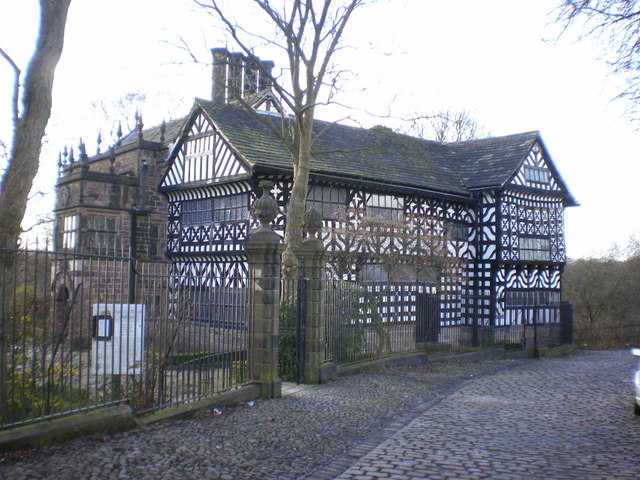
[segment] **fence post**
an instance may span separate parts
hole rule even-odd
[[[250,234],[245,244],[245,250],[248,256],[250,290],[249,313],[249,341],[248,370],[251,381],[261,384],[261,397],[266,398],[273,398],[281,396],[281,381],[278,375],[278,343],[281,257],[284,247],[280,238],[269,225],[276,215],[278,210],[277,203],[270,193],[274,182],[262,181],[259,185],[263,192],[261,197],[254,203],[253,214],[260,222],[261,226]]]
[[[304,361],[304,383],[321,383],[335,374],[335,366],[325,364],[325,346],[326,328],[325,309],[326,287],[326,266],[327,254],[323,242],[315,236],[322,226],[322,218],[319,212],[312,207],[305,213],[305,223],[304,228],[308,235],[307,239],[303,241],[296,251],[298,258],[304,261],[307,282],[306,291],[306,315]]]

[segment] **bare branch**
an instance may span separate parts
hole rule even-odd
[[[19,68],[9,55],[0,47],[0,55],[7,61],[14,71],[14,81],[12,99],[12,125],[16,128],[17,123],[19,116],[19,100],[20,78],[21,72]]]
[[[33,224],[26,228],[22,229],[22,233],[27,233],[42,225],[53,225],[55,222],[55,216],[48,214],[50,215],[43,215],[39,216]]]
[[[451,109],[445,109],[433,114],[421,114],[405,120],[410,123],[409,132],[422,139],[429,139],[444,143],[464,141],[471,140],[490,135],[490,132],[483,126],[479,122],[471,113],[465,110],[456,111]]]
[[[587,36],[601,39],[605,42],[604,51],[605,59],[613,73],[621,75],[625,78],[628,87],[615,97],[628,99],[630,106],[630,114],[634,120],[640,120],[637,115],[640,101],[640,0],[561,0],[560,4],[555,11],[556,19],[562,25],[561,36],[565,33],[571,25],[580,25],[583,29],[583,36]]]
[[[280,117],[282,130],[276,134],[292,155],[293,179],[285,237],[287,248],[285,252],[285,264],[295,263],[293,251],[300,241],[314,136],[313,123],[320,90],[325,83],[332,57],[339,46],[344,29],[353,12],[365,0],[341,0],[337,7],[333,0],[315,1],[292,0],[280,2],[277,8],[268,0],[252,0],[258,10],[264,13],[269,24],[276,28],[273,43],[287,52],[289,76],[285,79],[275,78],[261,62],[255,62],[260,71],[268,77],[273,89],[291,113],[290,117]],[[239,28],[239,22],[225,13],[222,0],[193,0],[197,4],[215,13],[235,42],[246,55],[257,61],[247,36],[251,39],[259,38],[264,40],[264,36]],[[274,133],[278,129],[272,117],[266,117],[252,113]],[[250,106],[240,98],[235,99],[251,112]],[[334,94],[330,90],[329,98]],[[328,84],[335,86],[335,81]]]

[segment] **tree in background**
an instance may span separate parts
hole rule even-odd
[[[563,27],[563,32],[571,25],[581,25],[585,36],[602,39],[608,46],[605,52],[605,56],[614,73],[622,75],[626,81],[626,86],[617,97],[629,99],[631,107],[629,112],[633,119],[638,120],[640,112],[640,0],[561,0],[556,10],[558,20]]]
[[[423,139],[432,140],[445,143],[472,140],[490,135],[490,133],[468,110],[455,110],[448,108],[441,110],[434,114],[424,115],[418,115],[414,118],[410,119],[409,133]]]
[[[213,13],[223,24],[233,39],[246,55],[255,61],[262,73],[268,76],[275,93],[291,115],[287,122],[283,121],[280,129],[268,118],[256,115],[279,139],[291,154],[293,169],[293,183],[287,213],[285,237],[286,248],[283,258],[286,265],[296,264],[294,250],[301,240],[308,184],[310,161],[313,155],[313,125],[316,108],[321,100],[320,92],[325,85],[331,89],[336,76],[331,74],[331,59],[339,48],[342,35],[353,12],[363,4],[364,0],[294,0],[275,2],[264,0],[255,0],[247,2],[264,14],[264,18],[273,28],[273,38],[266,38],[257,32],[250,32],[236,19],[230,16],[223,0],[193,1]],[[253,45],[266,43],[281,47],[288,56],[287,77],[279,78],[265,70],[254,53]],[[238,97],[233,99],[241,104],[249,111],[255,113],[252,107]]]
[[[25,212],[30,190],[39,166],[39,159],[42,141],[51,112],[52,102],[52,92],[55,70],[62,52],[68,10],[71,0],[40,0],[40,23],[38,40],[34,54],[30,61],[22,85],[20,81],[20,69],[6,52],[0,48],[0,54],[11,66],[15,75],[12,106],[13,137],[8,158],[8,164],[0,184],[0,247],[16,247],[21,230],[21,225]],[[22,108],[20,108],[20,93],[22,93]]]
[[[574,338],[576,342],[591,345],[622,345],[640,341],[640,293],[637,288],[640,283],[640,244],[636,239],[632,239],[626,252],[626,258],[620,259],[613,255],[597,258],[572,260],[568,262],[563,277],[563,296],[574,306]]]

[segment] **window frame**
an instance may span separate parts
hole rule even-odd
[[[551,181],[551,174],[547,168],[527,165],[524,165],[524,176],[526,181],[530,183],[544,185],[549,185]]]
[[[86,245],[93,250],[98,249],[115,249],[118,247],[119,233],[117,222],[119,218],[112,216],[97,214],[93,215],[86,215],[86,225],[84,239]]]
[[[183,226],[204,225],[211,223],[213,216],[213,205],[212,198],[202,198],[200,199],[187,200],[183,202],[181,213],[181,223]],[[191,207],[195,207],[192,210]]]
[[[347,189],[338,187],[323,185],[310,185],[308,190],[305,208],[307,210],[312,207],[318,211],[322,216],[324,220],[334,220],[339,217],[338,213],[342,213],[346,212],[347,206]]]
[[[74,249],[77,247],[79,235],[79,230],[80,216],[77,214],[73,214],[64,216],[62,220],[62,248],[69,249]]]
[[[507,290],[505,293],[505,307],[510,308],[535,307],[541,307],[548,308],[559,307],[561,300],[561,295],[559,290],[539,289],[518,289],[516,290]]]
[[[551,261],[551,241],[549,237],[533,236],[520,236],[518,239],[518,249],[519,259],[523,261]]]
[[[215,224],[224,224],[246,222],[250,220],[249,203],[249,196],[247,192],[243,192],[222,196],[188,200],[183,201],[180,220],[183,227]]]
[[[404,221],[405,200],[404,197],[389,194],[373,193],[367,194],[365,205],[365,215],[376,218],[381,218],[388,221]]]

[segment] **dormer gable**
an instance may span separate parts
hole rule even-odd
[[[556,168],[539,136],[537,140],[533,143],[527,154],[505,185],[508,188],[535,190],[556,196],[559,195],[563,197],[566,206],[575,206],[577,203],[568,189]]]
[[[516,172],[507,184],[511,185],[549,191],[561,191],[558,180],[554,174],[553,168],[546,157],[540,144],[536,142],[532,147]]]
[[[184,186],[194,186],[212,184],[239,178],[250,174],[250,166],[243,160],[197,102],[186,123],[182,134],[172,149],[167,161],[168,165],[166,172],[160,184],[161,189]]]

